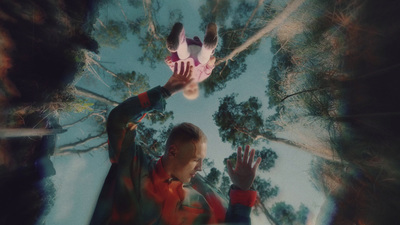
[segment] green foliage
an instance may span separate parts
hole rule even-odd
[[[279,191],[279,188],[276,186],[272,186],[270,179],[266,180],[257,176],[256,177],[253,183],[253,186],[257,191],[259,195],[261,203],[267,200],[277,196]]]
[[[98,3],[98,7],[101,7],[105,5],[113,4],[113,0],[99,0]]]
[[[149,113],[147,114],[147,118],[151,123],[152,124],[161,123],[161,124],[165,123],[168,119],[174,119],[173,112],[174,111],[166,111],[164,112]]]
[[[296,217],[297,221],[301,224],[306,224],[308,215],[310,211],[304,204],[301,204],[298,211],[296,213]]]
[[[232,94],[220,99],[220,105],[217,112],[213,116],[215,123],[218,127],[220,136],[224,142],[230,142],[233,149],[237,146],[241,146],[257,144],[259,136],[272,136],[271,131],[265,130],[264,121],[260,110],[262,105],[256,97],[250,97],[246,102],[236,103],[235,97],[238,95]]]
[[[305,225],[307,221],[307,217],[309,212],[309,209],[303,204],[301,204],[298,211],[296,213],[292,205],[287,204],[284,202],[276,202],[271,209],[271,213],[275,219],[279,222],[280,225]]]
[[[204,4],[199,7],[198,12],[202,19],[202,22],[199,27],[199,30],[204,30],[206,27],[208,23],[213,22],[221,25],[225,23],[225,22],[229,17],[229,13],[231,9],[231,1],[227,0],[213,1],[215,0],[206,0]]]
[[[251,37],[263,27],[266,23],[265,18],[269,16],[271,12],[267,10],[261,10],[251,19],[249,24],[247,26],[247,22],[256,6],[256,3],[249,3],[245,1],[241,1],[233,7],[229,4],[222,4],[226,1],[207,1],[204,5],[200,7],[199,12],[203,20],[200,29],[204,29],[209,22],[216,22],[219,26],[219,43],[215,53],[217,59],[226,57],[236,48],[243,44],[247,39]],[[234,59],[221,63],[215,67],[211,76],[200,85],[204,90],[206,98],[214,93],[225,88],[228,81],[236,79],[247,71],[247,64],[245,63],[247,56],[254,54],[258,49],[261,42],[259,40],[254,43],[235,57]],[[218,10],[222,11],[222,15],[229,14],[230,17],[226,16],[222,19],[213,13]],[[232,19],[231,26],[224,24],[228,17]],[[265,6],[269,4],[271,3],[265,3]]]
[[[227,196],[228,196],[228,193],[231,185],[231,181],[229,177],[230,176],[227,176],[225,172],[222,175],[220,187],[219,185],[219,188],[224,195]]]
[[[154,68],[156,67],[156,63],[163,61],[165,58],[169,53],[166,47],[165,46],[165,39],[159,40],[158,40],[151,34],[146,32],[145,37],[140,37],[139,40],[139,45],[142,49],[143,53],[139,58],[139,60],[142,64],[146,62],[150,63],[150,68]]]
[[[141,0],[128,0],[128,3],[134,7],[137,8],[143,5],[143,1]]]
[[[130,72],[132,73],[127,72],[123,73],[119,73],[118,72],[117,77],[113,77],[113,84],[111,88],[114,94],[119,97],[122,101],[128,98],[141,93],[147,91],[150,87],[148,80],[148,76],[145,74],[137,73],[134,71]]]
[[[131,26],[132,33],[138,35],[139,41],[139,45],[142,49],[142,54],[139,58],[139,60],[142,64],[148,62],[151,68],[155,68],[157,63],[163,62],[166,56],[170,54],[166,47],[166,38],[169,34],[172,27],[174,23],[178,22],[183,20],[182,12],[179,10],[173,10],[169,12],[169,17],[168,19],[169,23],[167,26],[159,24],[156,20],[156,16],[160,8],[158,1],[152,1],[152,5],[150,10],[153,16],[153,21],[148,21],[149,18],[141,17],[137,17],[135,25]],[[153,23],[155,31],[150,32],[149,29],[144,31],[140,29],[143,27],[150,26],[149,23]]]
[[[271,212],[274,218],[279,221],[280,225],[291,225],[295,222],[296,218],[296,215],[293,206],[289,205],[284,202],[278,202],[274,204],[271,210]]]
[[[116,48],[125,40],[127,40],[127,30],[128,28],[126,24],[120,21],[110,20],[98,26],[100,27],[94,31],[94,35],[97,41],[102,45],[111,47]]]
[[[284,109],[281,108],[283,107],[276,107],[275,110],[276,110],[274,114],[267,116],[267,117],[264,122],[264,126],[270,130],[275,132],[282,131],[282,126],[278,125],[276,121],[278,121],[280,120],[280,116],[279,112]]]
[[[262,161],[259,166],[259,170],[264,171],[268,171],[275,166],[275,161],[278,157],[276,153],[272,149],[263,147],[261,151],[256,151],[255,156],[255,158],[260,157],[262,158]]]
[[[284,88],[282,84],[284,79],[285,79],[287,74],[293,71],[294,66],[292,62],[292,57],[289,52],[282,48],[282,45],[278,42],[276,38],[271,38],[271,52],[275,54],[272,60],[272,65],[269,73],[268,74],[268,81],[267,88],[265,92],[269,99],[269,109],[279,105],[287,90],[282,89]]]
[[[128,21],[128,28],[130,32],[134,35],[140,35],[141,29],[144,26],[146,26],[146,18],[144,16],[140,16],[136,18],[135,17],[134,21]]]
[[[225,170],[227,173],[227,160],[229,160],[233,166],[236,165],[237,157],[237,153],[235,153],[237,152],[233,153],[229,156],[223,160]]]
[[[203,168],[209,168],[214,167],[214,160],[213,160],[209,158],[205,158],[203,161]]]
[[[217,186],[217,183],[218,185],[220,179],[221,173],[217,168],[213,167],[214,168],[211,168],[210,172],[205,176],[207,177],[205,177],[207,181],[211,183],[212,185]]]
[[[167,127],[164,126],[157,129],[147,126],[143,123],[138,123],[136,142],[139,146],[150,154],[154,156],[161,156],[164,152],[164,144],[165,144],[169,134],[172,129],[173,125],[171,124]]]
[[[128,0],[128,4],[130,7],[124,10],[136,9],[138,11],[144,13],[136,13],[134,18],[129,17],[122,21],[109,20],[105,22],[100,22],[97,29],[94,34],[97,40],[103,45],[113,47],[115,48],[119,46],[123,40],[126,40],[128,31],[139,39],[138,44],[142,51],[142,55],[137,59],[142,63],[149,63],[151,68],[155,68],[157,63],[163,62],[165,58],[169,53],[166,47],[166,37],[169,33],[174,23],[183,20],[182,12],[179,10],[171,10],[167,18],[163,18],[163,21],[168,21],[169,23],[165,25],[158,22],[159,12],[161,8],[162,4],[159,0],[153,0],[148,4],[142,1],[132,0]]]

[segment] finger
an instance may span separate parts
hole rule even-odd
[[[237,154],[237,164],[240,163],[242,163],[242,148],[240,147],[238,147]]]
[[[247,164],[248,163],[248,159],[249,149],[250,148],[249,145],[246,145],[243,158],[243,163]]]
[[[249,163],[250,167],[253,163],[255,152],[255,151],[253,148],[250,153]]]
[[[188,61],[186,67],[185,73],[184,74],[185,78],[187,78],[190,71],[191,70],[190,61]]]
[[[261,157],[258,157],[256,162],[253,168],[251,169],[255,172],[254,173],[258,170],[257,169],[259,166],[262,160]]]
[[[227,167],[228,173],[230,177],[232,176],[233,172],[232,164],[231,164],[230,160],[227,160]]]
[[[181,62],[181,68],[179,73],[181,76],[184,72],[185,67],[184,62]]]
[[[195,80],[192,78],[193,70],[193,65],[191,65],[190,68],[187,78],[188,79]]]
[[[178,67],[178,63],[176,62],[175,61],[174,68],[174,74],[177,74]]]

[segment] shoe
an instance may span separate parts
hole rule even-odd
[[[175,23],[167,39],[167,47],[169,51],[173,52],[177,51],[177,49],[180,43],[180,37],[184,31],[183,26],[183,24],[178,22],[179,23]]]
[[[214,23],[210,23],[207,25],[206,34],[204,40],[204,44],[207,49],[215,49],[217,45],[218,40],[217,35],[217,25]]]

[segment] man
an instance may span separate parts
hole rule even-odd
[[[259,157],[253,167],[254,149],[250,152],[248,145],[242,158],[242,149],[238,147],[238,156],[235,170],[228,161],[228,172],[233,183],[230,192],[230,203],[227,211],[216,195],[211,195],[199,181],[197,185],[189,183],[197,178],[196,173],[202,170],[202,164],[207,152],[206,136],[198,127],[189,123],[183,123],[174,127],[170,134],[165,147],[165,154],[158,160],[153,159],[144,153],[135,142],[135,125],[144,117],[145,113],[155,110],[164,110],[166,99],[189,84],[193,67],[189,64],[181,63],[180,68],[176,64],[173,75],[163,87],[158,86],[148,91],[126,100],[111,111],[107,123],[107,129],[109,140],[109,152],[112,165],[100,195],[91,221],[92,225],[107,224],[205,224],[225,222],[231,222],[250,223],[249,215],[257,194],[255,190],[250,190],[261,159]]]

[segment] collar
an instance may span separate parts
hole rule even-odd
[[[162,157],[164,156],[161,156],[159,160],[157,162],[155,168],[155,172],[157,173],[153,174],[158,178],[156,180],[160,182],[164,182],[171,183],[173,181],[178,181],[177,179],[173,178],[167,174],[164,167],[162,163]]]

